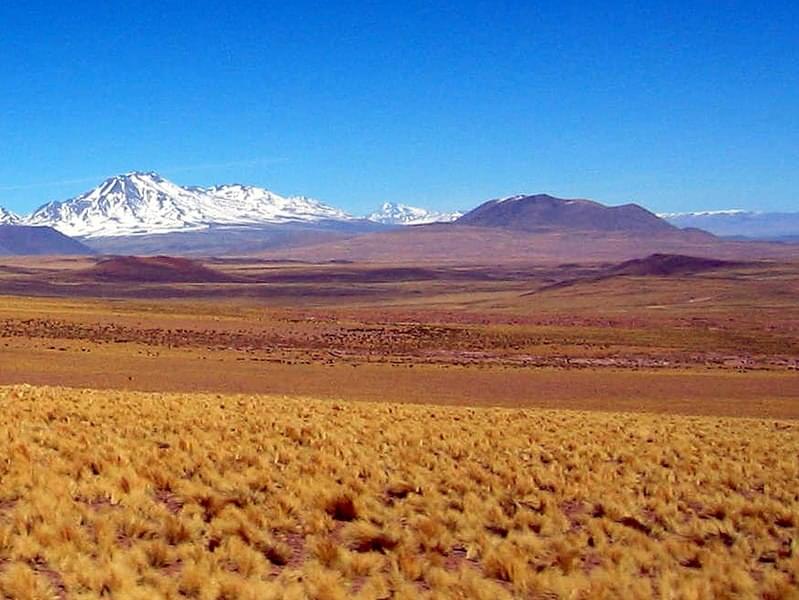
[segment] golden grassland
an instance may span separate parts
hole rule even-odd
[[[298,397],[138,393],[17,386],[0,388],[0,470],[0,591],[5,598],[324,598],[796,598],[799,568],[799,424],[790,421],[340,402]]]

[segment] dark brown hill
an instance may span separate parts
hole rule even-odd
[[[665,277],[687,275],[692,275],[724,269],[746,266],[756,263],[675,254],[655,253],[643,258],[631,259],[618,264],[602,268],[596,272],[546,285],[534,291],[522,295],[527,296],[550,290],[574,286],[580,284],[590,284],[625,276],[640,277]]]
[[[107,281],[115,281],[163,283],[222,283],[236,281],[233,277],[205,266],[198,261],[184,258],[161,256],[148,257],[126,256],[120,256],[103,259],[99,261],[91,268],[83,271],[84,275],[96,280]]]
[[[597,231],[637,233],[652,232],[658,233],[675,231],[676,228],[653,213],[635,204],[627,204],[620,206],[607,206],[593,201],[580,199],[562,199],[544,194],[526,196],[515,196],[508,198],[488,201],[458,219],[456,223],[460,225],[501,228],[533,232],[548,231]]]
[[[93,254],[92,250],[83,244],[49,227],[14,225],[0,225],[0,255],[8,256],[41,255],[82,255]]]
[[[644,258],[629,260],[610,268],[606,272],[606,276],[626,275],[633,276],[663,276],[687,274],[691,274],[745,265],[741,262],[691,256],[684,255],[655,253]]]

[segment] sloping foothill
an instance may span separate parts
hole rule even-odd
[[[82,243],[63,234],[50,227],[38,226],[29,226],[13,224],[0,224],[0,256],[25,256],[88,255],[94,252]]]

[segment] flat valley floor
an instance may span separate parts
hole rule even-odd
[[[799,570],[799,460],[799,264],[775,262],[701,266],[663,273],[657,264],[626,274],[605,265],[433,265],[277,263],[250,259],[158,264],[157,277],[136,281],[115,263],[98,271],[95,259],[15,259],[0,265],[0,399],[5,417],[0,438],[7,460],[0,490],[0,590],[5,597],[344,598],[795,597]]]

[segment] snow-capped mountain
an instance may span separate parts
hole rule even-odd
[[[367,216],[368,220],[379,223],[390,225],[413,225],[426,224],[438,222],[451,222],[462,216],[463,213],[457,212],[447,213],[432,211],[422,208],[414,207],[403,204],[397,203],[386,202],[376,211]]]
[[[660,216],[674,225],[682,228],[691,227],[703,229],[719,236],[774,240],[799,237],[799,213],[758,212],[735,209],[725,210],[661,214]]]
[[[278,223],[293,221],[348,220],[354,218],[341,210],[304,196],[283,197],[262,188],[234,184],[217,186],[209,188],[193,188],[216,199],[223,201],[239,212],[243,218],[249,218],[255,223],[265,222]]]
[[[20,221],[20,217],[17,215],[7,210],[0,206],[0,224],[8,225],[11,224],[18,224]]]
[[[28,225],[47,225],[69,236],[83,238],[130,236],[192,231],[221,226],[240,227],[285,223],[317,222],[332,220],[348,221],[353,218],[344,212],[307,197],[284,197],[261,188],[235,184],[207,188],[178,186],[154,173],[133,172],[109,178],[97,187],[73,199],[46,204],[23,220]]]

